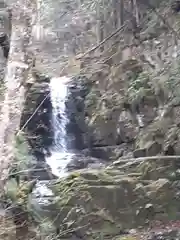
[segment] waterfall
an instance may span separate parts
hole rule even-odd
[[[66,124],[67,126],[68,121],[66,113],[66,107],[65,102],[67,97],[68,91],[66,81],[69,80],[65,77],[61,77],[63,78],[52,78],[50,83],[51,99],[52,105],[53,107],[52,124],[54,132],[54,144],[53,148],[57,151],[63,152],[67,152],[66,130]]]
[[[46,160],[49,166],[51,167],[53,174],[60,177],[65,175],[65,169],[67,165],[72,158],[73,154],[68,151],[67,142],[67,138],[66,127],[68,123],[68,120],[66,112],[66,102],[68,95],[68,81],[70,81],[70,78],[64,77],[60,77],[58,78],[52,78],[50,84],[50,88],[52,107],[52,124],[54,135],[54,140],[53,145],[51,149],[51,156],[47,157]]]

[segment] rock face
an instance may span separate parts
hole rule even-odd
[[[83,76],[79,76],[72,79],[71,83],[69,85],[69,93],[68,98],[66,104],[67,110],[67,114],[69,121],[69,122],[67,126],[67,133],[69,141],[69,148],[72,149],[82,150],[86,147],[89,147],[90,142],[88,140],[88,129],[86,125],[85,118],[86,118],[85,109],[85,98],[88,93],[90,89],[89,82],[87,78]]]
[[[85,120],[87,132],[89,133],[89,146],[94,149],[99,148],[108,148],[123,144],[130,148],[134,153],[134,157],[151,156],[161,154],[170,155],[179,154],[179,125],[178,103],[172,103],[176,101],[179,95],[175,93],[172,95],[172,102],[167,103],[169,96],[167,92],[169,91],[169,87],[163,90],[159,86],[158,93],[155,92],[153,78],[153,74],[147,73],[140,65],[139,59],[131,61],[129,60],[118,67],[110,67],[108,76],[104,76],[104,68],[101,69],[102,73],[101,75],[94,75],[88,79],[93,83],[88,93],[85,97],[84,102]],[[104,158],[103,153],[98,152],[98,157]],[[97,158],[96,153],[92,149],[92,153]],[[170,75],[173,74],[174,69],[170,70]],[[105,158],[110,158],[106,156]]]
[[[175,154],[179,154],[179,101],[180,97],[179,92],[179,81],[178,56],[176,46],[173,44],[173,37],[169,30],[160,26],[155,13],[152,15],[142,27],[140,31],[140,42],[143,41],[143,48],[141,48],[134,38],[132,41],[132,48],[127,46],[125,40],[102,53],[100,57],[93,52],[92,56],[84,56],[81,60],[81,71],[88,79],[91,84],[86,95],[78,101],[84,104],[81,111],[76,113],[77,116],[82,116],[83,121],[76,121],[76,130],[84,125],[86,130],[84,134],[86,141],[82,138],[78,141],[81,149],[89,147],[95,148],[96,153],[92,152],[95,157],[98,148],[113,146],[124,144],[128,147],[133,145],[134,157],[149,156],[161,154],[170,155]],[[171,20],[172,13],[162,0],[158,1],[158,6],[157,6],[164,15],[168,15]],[[178,15],[175,15],[172,21],[173,28],[177,30]],[[103,154],[97,153],[102,158],[104,158]],[[167,41],[172,43],[168,46]],[[124,56],[129,52],[128,56]]]
[[[24,128],[25,132],[27,132],[27,137],[28,141],[36,156],[39,160],[43,159],[44,155],[44,149],[48,150],[52,143],[53,139],[53,135],[51,121],[51,117],[52,107],[50,97],[49,83],[50,79],[46,76],[42,76],[36,75],[36,82],[31,84],[27,92],[26,96],[26,100],[24,104],[24,108],[21,120],[21,128]]]
[[[10,171],[10,178],[17,175],[17,179],[21,179],[32,180],[51,180],[55,178],[55,177],[52,173],[50,168],[46,162],[44,161],[44,157],[42,154],[41,158],[36,156],[34,153],[34,149],[30,147],[28,139],[26,135],[25,134],[21,134],[16,137],[16,139],[14,148],[14,152],[15,162],[13,166],[12,164],[12,168]]]
[[[108,161],[106,162],[110,162],[119,159],[120,157],[127,156],[131,157],[132,156],[133,146],[129,145],[128,147],[127,145],[123,143],[123,144],[112,146],[93,147],[92,147],[89,149],[84,149],[82,152],[87,156],[91,156],[93,157],[102,159]]]

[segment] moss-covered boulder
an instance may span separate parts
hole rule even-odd
[[[152,181],[143,180],[135,174],[124,174],[124,172],[114,168],[110,169],[94,170],[87,170],[74,172],[66,178],[54,183],[50,187],[55,195],[53,207],[48,215],[51,220],[55,219],[54,223],[56,228],[60,229],[60,232],[64,232],[64,239],[68,239],[75,232],[86,239],[90,240],[101,236],[105,239],[112,239],[120,234],[123,229],[130,229],[139,226],[143,226],[149,223],[149,221],[160,219],[166,221],[176,217],[176,211],[178,208],[178,201],[175,197],[176,193],[175,189],[171,181],[165,178],[159,179]]]

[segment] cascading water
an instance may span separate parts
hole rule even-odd
[[[52,123],[54,130],[54,145],[53,147],[55,151],[65,152],[67,151],[66,138],[66,126],[68,122],[68,120],[66,114],[66,110],[65,101],[67,97],[67,92],[68,94],[66,82],[68,80],[65,76],[61,78],[52,78],[51,81],[50,86],[51,96],[51,100],[53,108]]]
[[[68,123],[68,120],[66,112],[66,102],[68,94],[68,86],[67,84],[70,79],[66,77],[61,77],[57,78],[52,78],[50,84],[51,100],[53,109],[52,110],[52,123],[54,134],[54,141],[53,145],[51,149],[51,156],[46,158],[46,160],[48,164],[51,168],[54,175],[61,177],[65,175],[65,169],[67,165],[72,158],[73,154],[68,151],[67,142],[67,138],[66,127]]]
[[[72,79],[65,77],[61,77],[57,78],[52,78],[50,84],[50,89],[52,108],[52,124],[54,135],[54,139],[53,144],[50,150],[51,154],[46,159],[47,164],[49,165],[53,174],[58,177],[64,177],[68,174],[66,170],[67,165],[72,159],[74,155],[68,148],[66,127],[68,123],[68,119],[66,111],[66,102],[68,95],[68,82]],[[36,201],[43,204],[49,203],[48,198],[54,195],[52,191],[47,187],[47,181],[39,181],[36,185],[36,189],[33,191]]]

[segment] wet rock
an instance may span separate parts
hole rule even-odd
[[[34,151],[34,155],[41,160],[43,159],[43,149],[48,149],[51,145],[53,141],[53,135],[51,119],[52,105],[51,105],[49,84],[47,82],[47,76],[44,76],[44,83],[41,78],[43,76],[39,76],[40,80],[40,82],[38,82],[36,78],[35,81],[27,91],[26,96],[26,100],[24,104],[24,108],[22,114],[20,126],[21,128],[23,127],[25,132],[27,133],[27,137],[29,144],[33,150]]]
[[[175,151],[173,146],[169,145],[169,147],[168,145],[164,151],[164,154],[168,156],[170,156],[175,155]]]
[[[97,168],[97,169],[102,167],[105,166],[105,162],[104,164],[103,160],[97,158],[89,157],[91,156],[87,157],[86,156],[79,154],[77,154],[73,156],[71,161],[67,164],[67,167],[66,167],[68,171],[79,170],[77,169],[93,168]]]
[[[115,160],[122,156],[123,154],[123,150],[120,146],[118,149],[118,146],[109,146],[105,147],[97,147],[93,148],[90,150],[84,150],[83,152],[87,153],[86,154],[91,156],[94,157],[106,160]]]
[[[88,134],[88,130],[85,121],[85,103],[84,105],[85,98],[88,93],[90,86],[88,85],[88,81],[86,77],[82,76],[77,77],[79,78],[73,78],[68,87],[69,93],[68,98],[66,102],[67,114],[69,121],[66,128],[67,128],[67,132],[68,146],[71,149],[76,149],[80,150],[86,147],[88,147],[88,140],[86,140],[86,135]]]
[[[38,181],[49,180],[55,179],[58,178],[54,175],[53,175],[51,170],[49,166],[44,162],[38,162],[37,160],[36,164],[32,165],[32,163],[28,174],[28,178],[31,180],[34,179],[40,180]]]
[[[146,155],[146,149],[144,148],[142,149],[137,149],[133,152],[133,156],[134,158],[145,157]]]
[[[132,152],[132,146],[124,143],[124,144],[112,146],[97,147],[93,147],[89,149],[84,149],[82,152],[87,156],[91,156],[97,158],[104,159],[102,160],[112,161],[116,160],[120,157],[125,156],[127,156],[128,153]]]
[[[133,153],[133,155],[135,158],[142,157],[151,156],[155,156],[159,154],[160,152],[161,154],[162,149],[162,145],[157,142],[150,142],[146,144],[145,147],[145,148],[136,149]]]
[[[162,149],[162,145],[157,142],[149,142],[146,146],[146,152],[147,156],[154,156],[160,153]]]

